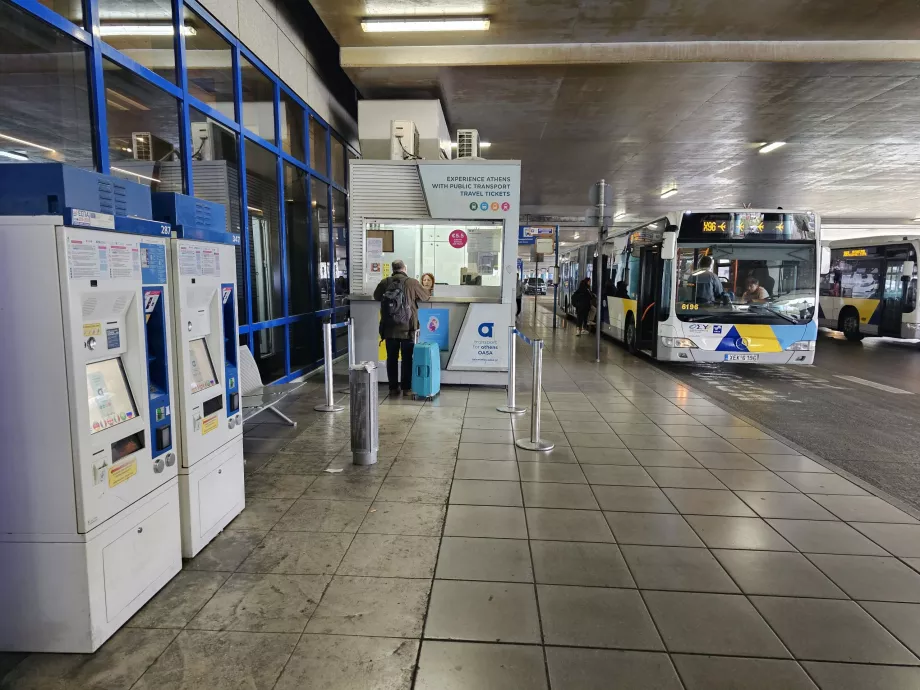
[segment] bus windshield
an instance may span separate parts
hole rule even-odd
[[[813,320],[816,306],[816,243],[679,243],[677,252],[676,313],[681,321],[757,324],[804,324]]]

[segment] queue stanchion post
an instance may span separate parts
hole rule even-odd
[[[540,438],[540,420],[542,401],[542,361],[544,342],[542,339],[532,341],[533,353],[533,389],[531,415],[530,439],[519,439],[515,441],[516,446],[526,450],[539,451],[549,451],[553,449],[555,444],[550,441]]]
[[[349,370],[355,367],[356,363],[355,343],[354,334],[354,321],[352,317],[347,320],[347,335],[348,357]]]
[[[507,389],[507,405],[496,407],[497,411],[516,415],[526,413],[526,408],[516,406],[516,393],[515,389],[516,381],[516,339],[517,329],[513,326],[509,326],[509,375]]]
[[[333,364],[332,341],[332,324],[331,320],[327,320],[323,325],[324,367],[324,380],[325,400],[324,404],[315,406],[313,410],[327,412],[338,412],[344,410],[344,406],[335,404],[333,394]]]

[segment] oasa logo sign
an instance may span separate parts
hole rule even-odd
[[[488,322],[484,322],[479,325],[478,329],[478,333],[481,337],[486,338],[493,338],[494,323]]]
[[[455,248],[462,248],[466,246],[468,239],[467,233],[460,229],[454,229],[449,235],[449,244]]]

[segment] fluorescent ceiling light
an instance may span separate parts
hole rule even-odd
[[[29,161],[30,159],[26,156],[22,154],[13,152],[4,151],[0,151],[0,156],[8,158],[13,160],[20,161]]]
[[[122,103],[143,111],[149,111],[149,108],[141,103],[119,92],[112,88],[108,87],[106,89],[107,95]],[[112,99],[107,98],[107,102]]]
[[[677,194],[678,190],[676,186],[663,191],[660,196],[663,200]]]
[[[766,144],[759,149],[759,153],[764,154],[771,152],[785,145],[785,142],[771,142],[773,143]]]
[[[141,174],[129,170],[123,169],[113,166],[111,166],[111,170],[117,171],[122,173],[134,176],[140,179],[142,179],[157,183],[161,183],[159,179]]]
[[[614,220],[616,220],[622,218],[626,216],[626,213],[624,212],[619,212],[614,215]]]
[[[28,146],[44,151],[51,153],[55,153],[55,150],[26,140],[24,140],[0,133],[0,139],[1,139]]]
[[[917,215],[919,216],[913,218],[912,221],[915,222],[920,222],[920,215]]]
[[[578,232],[574,233],[573,238],[574,239],[576,240],[579,239],[580,235],[581,234],[577,233]]]
[[[490,148],[491,144],[490,142],[480,142],[480,149],[483,149]]]
[[[490,20],[486,17],[413,17],[411,18],[366,18],[361,21],[362,30],[366,32],[423,32],[446,31],[484,31],[490,28]]]
[[[101,36],[174,36],[174,27],[170,24],[147,24],[145,25],[102,25],[99,29]],[[181,30],[183,35],[192,36],[197,34],[196,30],[192,27],[188,26],[183,26]]]

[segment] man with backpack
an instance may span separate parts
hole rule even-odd
[[[382,340],[386,341],[387,363],[387,373],[390,393],[397,393],[400,389],[399,357],[402,356],[401,387],[402,391],[410,391],[412,386],[412,361],[416,331],[419,329],[417,301],[429,301],[431,294],[418,280],[407,276],[405,263],[401,260],[392,261],[393,274],[379,283],[374,292],[374,298],[381,303],[379,332]]]

